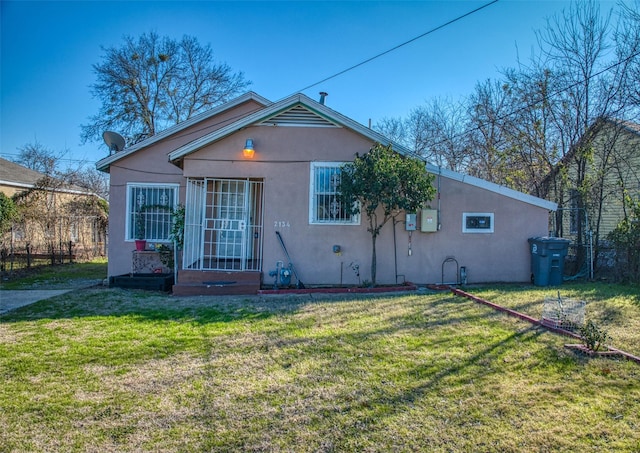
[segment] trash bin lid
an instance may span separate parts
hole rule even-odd
[[[563,250],[568,248],[568,246],[571,242],[571,240],[565,238],[549,237],[536,237],[532,238],[529,238],[528,241],[530,244],[534,244],[542,249],[549,250]]]
[[[551,237],[534,237],[527,239],[530,243],[534,242],[553,243],[567,243],[567,244],[571,242],[571,240],[565,238]]]

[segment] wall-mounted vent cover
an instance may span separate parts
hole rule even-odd
[[[280,126],[316,127],[338,127],[337,125],[312,111],[300,105],[299,105],[280,113],[275,116],[263,121],[261,124],[265,125]]]
[[[463,213],[462,228],[463,233],[494,233],[494,213]]]

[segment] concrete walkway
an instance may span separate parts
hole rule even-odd
[[[0,315],[23,306],[73,291],[73,289],[61,289],[57,290],[0,290]]]
[[[70,292],[95,286],[102,284],[103,280],[83,279],[75,279],[56,285],[57,284],[46,285],[50,287],[40,289],[36,288],[32,289],[6,290],[0,289],[0,315],[24,306]]]

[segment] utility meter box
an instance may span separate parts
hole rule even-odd
[[[415,214],[406,214],[406,218],[405,227],[406,231],[415,231],[417,227],[417,215]]]
[[[438,219],[437,218],[437,210],[433,209],[421,209],[421,232],[437,232]]]

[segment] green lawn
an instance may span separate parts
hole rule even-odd
[[[6,274],[0,284],[0,289],[12,290],[19,289],[63,289],[85,285],[84,284],[89,281],[101,281],[107,277],[107,262],[105,258],[101,258],[90,262],[72,263],[67,263],[60,265],[46,265],[34,267],[30,269],[22,269]]]
[[[583,357],[562,347],[569,340],[449,293],[397,295],[372,297],[176,298],[150,292],[95,288],[75,292],[5,314],[0,325],[0,451],[120,451],[271,451],[276,452],[381,451],[478,452],[640,451],[640,365],[628,360]],[[588,317],[607,327],[616,347],[640,355],[640,299],[638,287],[574,283],[560,288],[563,293],[586,300]],[[545,296],[557,290],[511,286],[467,288],[469,292],[535,316]]]

